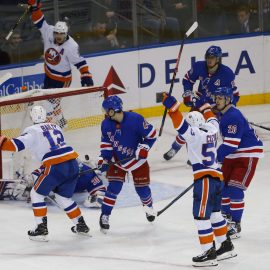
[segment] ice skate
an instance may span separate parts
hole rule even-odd
[[[149,207],[145,205],[143,207],[146,214],[146,217],[149,222],[153,222],[154,221],[156,216],[156,212],[154,211],[153,207]]]
[[[214,246],[208,250],[206,251],[202,254],[192,258],[194,268],[195,267],[205,267],[214,266],[218,266],[217,257],[216,251]]]
[[[29,230],[28,233],[29,239],[34,241],[38,241],[45,242],[49,241],[48,238],[47,220],[47,217],[43,217],[42,219],[42,223],[38,224],[36,228],[33,230]]]
[[[102,231],[104,234],[108,234],[107,233],[110,227],[109,222],[109,215],[107,215],[101,214],[99,222],[100,226],[101,233]]]
[[[219,261],[229,259],[237,256],[237,255],[234,250],[234,247],[232,243],[230,238],[229,237],[223,242],[222,242],[220,247],[216,252],[217,256],[217,260]]]
[[[78,219],[78,223],[74,226],[71,229],[72,232],[75,233],[86,236],[92,236],[89,233],[89,228],[86,224],[83,217],[82,216]]]
[[[165,160],[171,160],[176,154],[180,149],[176,150],[172,148],[167,152],[163,155],[163,156]]]
[[[103,200],[103,197],[105,196],[100,196],[96,194],[94,195],[89,195],[85,200],[83,204],[85,207],[92,208],[101,208]]]
[[[228,229],[227,236],[228,236],[232,239],[236,239],[240,238],[241,226],[240,222],[234,222],[232,221],[228,223]]]

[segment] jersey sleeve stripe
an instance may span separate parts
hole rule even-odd
[[[7,151],[17,152],[18,150],[17,146],[16,145],[13,140],[7,139],[3,142],[3,143],[1,147],[2,150]]]

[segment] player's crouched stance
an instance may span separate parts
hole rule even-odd
[[[55,124],[49,123],[45,123],[46,119],[46,110],[41,106],[35,106],[30,110],[30,115],[34,125],[26,128],[20,136],[16,138],[9,139],[3,136],[0,137],[0,141],[1,149],[7,151],[21,151],[25,149],[30,149],[37,159],[41,162],[44,167],[44,171],[39,176],[35,182],[30,194],[36,223],[35,229],[28,231],[29,239],[37,241],[48,241],[47,214],[47,207],[44,199],[53,189],[55,193],[55,199],[59,206],[65,211],[67,215],[72,221],[74,225],[71,229],[73,233],[87,234],[89,229],[84,220],[79,207],[71,198],[74,192],[76,181],[79,171],[78,163],[76,159],[79,155],[71,147],[66,144],[60,127]]]
[[[127,174],[131,172],[134,181],[135,189],[141,201],[145,211],[147,220],[150,222],[154,221],[155,215],[153,208],[152,198],[150,186],[150,170],[147,160],[148,152],[156,140],[156,131],[153,126],[146,121],[142,116],[136,113],[123,111],[122,106],[122,100],[117,96],[111,96],[104,100],[102,106],[108,117],[102,122],[101,129],[102,134],[100,150],[100,158],[98,162],[100,170],[107,173],[107,177],[109,182],[105,195],[101,209],[100,223],[101,231],[105,233],[109,230],[110,226],[109,222],[109,218],[118,196],[121,190]],[[118,164],[109,164],[113,157]]]
[[[193,202],[193,216],[198,230],[198,234],[203,254],[193,258],[193,266],[197,267],[210,266],[218,266],[218,261],[231,258],[236,256],[233,245],[229,237],[227,237],[227,228],[226,221],[221,213],[221,192],[224,185],[222,173],[216,161],[217,153],[216,147],[219,129],[217,120],[211,110],[209,104],[203,102],[199,108],[199,112],[195,111],[188,113],[185,120],[179,110],[180,103],[172,96],[164,94],[163,103],[168,110],[175,128],[178,132],[185,140],[187,144],[188,153],[188,157],[192,165],[194,179]],[[220,247],[216,249],[214,240],[214,236]]]

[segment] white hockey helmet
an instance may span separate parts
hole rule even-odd
[[[43,123],[46,121],[46,116],[47,114],[45,109],[41,106],[37,106],[39,105],[35,106],[31,109],[30,114],[32,120],[34,124]]]
[[[55,25],[54,28],[54,32],[57,33],[61,33],[67,35],[68,31],[68,27],[66,23],[67,22],[62,21],[58,21]]]
[[[200,112],[196,111],[191,111],[193,112],[189,112],[186,117],[186,121],[190,124],[188,125],[199,127],[203,126],[205,123],[205,119],[204,117]]]

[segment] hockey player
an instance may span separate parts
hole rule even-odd
[[[100,208],[106,191],[106,187],[105,187],[101,178],[96,174],[94,170],[92,171],[91,172],[91,167],[87,165],[79,159],[77,159],[79,166],[79,175],[77,179],[75,188],[74,193],[81,193],[87,191],[89,194],[83,203],[85,207],[92,208]],[[44,166],[41,166],[40,168],[33,171],[32,173],[32,177],[35,183],[42,173],[44,173]],[[29,179],[29,176],[24,178]],[[27,189],[29,187],[29,183],[28,185]]]
[[[218,162],[222,163],[222,170],[225,181],[225,186],[222,193],[222,212],[228,217],[230,224],[230,228],[228,233],[231,238],[236,238],[240,237],[242,215],[245,207],[244,198],[244,191],[246,191],[250,184],[254,175],[259,158],[263,157],[263,143],[256,134],[255,130],[250,126],[247,120],[240,111],[233,104],[233,89],[230,87],[221,87],[216,89],[214,93],[216,108],[220,113],[221,118],[220,123],[220,131],[223,138],[223,142],[219,147],[217,153]]]
[[[236,256],[236,253],[233,251],[234,247],[229,237],[226,236],[227,230],[226,221],[221,213],[221,192],[224,184],[222,174],[216,161],[217,153],[217,142],[219,129],[217,120],[211,110],[210,104],[198,101],[197,103],[199,111],[193,111],[188,114],[185,120],[179,110],[180,103],[172,96],[164,95],[163,104],[168,110],[174,126],[177,131],[185,140],[187,144],[188,157],[192,165],[194,179],[193,202],[193,216],[198,230],[198,234],[203,254],[193,258],[193,266],[201,267],[206,266],[214,266],[219,265],[217,261],[231,258]],[[220,246],[216,251],[214,242],[214,235]]]
[[[185,75],[182,81],[183,86],[184,90],[183,99],[185,105],[193,108],[190,110],[197,110],[196,106],[194,106],[193,101],[194,95],[201,97],[211,105],[213,106],[215,105],[211,97],[214,90],[218,87],[227,86],[232,87],[234,92],[234,96],[233,103],[236,104],[239,99],[239,93],[235,84],[235,76],[233,72],[229,67],[222,64],[222,51],[220,47],[216,46],[210,46],[207,50],[205,54],[205,61],[198,61],[194,63],[192,67]],[[185,144],[185,140],[179,135],[177,135],[175,140],[172,145],[170,150],[163,155],[164,159],[169,160],[175,156],[175,155],[181,148]],[[193,91],[193,87],[197,80],[200,81],[198,89],[195,94]]]
[[[76,181],[79,171],[78,163],[76,159],[79,155],[71,147],[67,145],[60,127],[55,124],[49,123],[45,123],[46,117],[46,110],[41,106],[34,106],[29,113],[34,124],[26,128],[20,136],[16,138],[9,139],[0,135],[0,141],[1,149],[7,151],[21,151],[28,148],[35,156],[37,160],[41,162],[44,167],[44,171],[39,176],[36,181],[34,186],[31,191],[31,198],[33,210],[37,226],[35,229],[28,231],[29,239],[37,241],[48,241],[47,237],[48,233],[47,224],[47,207],[44,199],[53,189],[55,193],[55,199],[59,205],[66,213],[69,218],[73,221],[74,225],[71,229],[74,233],[88,234],[89,229],[84,220],[79,207],[71,198],[74,192]]]
[[[152,194],[151,196],[149,166],[147,160],[148,153],[156,140],[156,129],[140,115],[134,112],[129,112],[123,111],[122,100],[117,96],[110,96],[103,101],[102,106],[108,117],[102,121],[101,132],[102,133],[101,142],[100,157],[98,162],[100,170],[103,172],[107,171],[107,176],[109,183],[105,195],[101,209],[100,223],[101,231],[105,233],[110,229],[109,218],[118,196],[121,190],[127,174],[132,173],[135,189],[144,207],[147,219],[150,222],[154,221],[155,217],[153,209]],[[113,158],[116,162],[116,164],[109,163]]]
[[[39,0],[28,0],[28,5],[31,5],[32,18],[34,25],[40,30],[44,45],[44,58],[45,62],[44,66],[45,70],[44,89],[69,87],[72,79],[71,66],[74,64],[81,74],[81,86],[94,86],[93,80],[86,61],[83,57],[79,55],[79,49],[78,45],[71,36],[68,35],[68,27],[66,23],[67,22],[59,21],[54,26],[48,25],[41,10],[41,5]],[[56,118],[58,124],[62,129],[67,123],[67,122],[63,115],[60,103],[60,99],[51,99],[46,106],[48,121],[51,122],[53,118]]]

